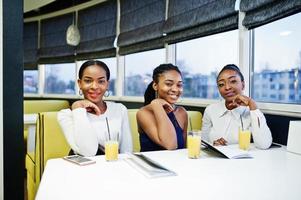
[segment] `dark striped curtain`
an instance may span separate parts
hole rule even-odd
[[[238,11],[235,11],[235,0],[173,0],[169,0],[168,14],[168,18],[164,26],[164,33],[166,34],[165,41],[168,43],[174,43],[195,38],[209,35],[226,31],[232,30],[238,28]]]
[[[37,69],[38,65],[38,59],[37,55],[38,45],[38,22],[36,21],[34,22],[32,22],[24,23],[23,34],[23,48],[24,50],[23,55],[23,59],[24,69]]]
[[[72,14],[68,14],[52,18],[46,19],[41,21],[40,45],[39,54],[38,53],[39,58],[39,63],[55,63],[74,62],[75,56],[74,58],[75,48],[67,44],[66,41],[66,33],[68,26],[72,24],[74,19],[74,13],[70,13]]]
[[[121,5],[120,34],[118,37],[119,54],[123,55],[126,54],[144,51],[154,49],[160,48],[164,47],[163,36],[163,27],[165,20],[165,12],[166,4],[165,0],[121,0]]]
[[[116,1],[108,1],[92,7],[79,11],[78,16],[78,24],[81,36],[81,41],[77,48],[77,59],[85,59],[98,58],[111,57],[116,55],[116,50],[114,46],[114,42],[116,35],[117,4]]]
[[[246,13],[245,17],[243,21],[243,25],[249,29],[250,29],[266,24],[285,17],[295,14],[301,11],[301,0],[241,0],[240,7],[241,11]]]

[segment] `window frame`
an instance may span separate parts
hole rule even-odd
[[[239,11],[239,25],[238,30],[239,32],[237,40],[238,40],[238,62],[242,72],[245,76],[245,89],[244,93],[247,95],[251,95],[252,87],[251,81],[253,81],[254,67],[254,38],[256,31],[255,29],[248,30],[241,24],[245,16],[245,13]],[[116,83],[115,85],[116,95],[105,98],[107,100],[129,102],[135,102],[140,103],[144,101],[143,97],[131,96],[124,96],[124,91],[125,83],[124,85],[125,75],[125,56],[119,55],[117,52],[116,56],[117,68]],[[301,117],[301,105],[299,104],[274,103],[264,102],[257,102],[257,106],[263,113],[276,115],[297,117]],[[38,65],[39,79],[39,85],[38,94],[24,93],[24,97],[53,98],[58,98],[79,99],[83,98],[78,93],[75,95],[53,94],[44,94],[43,91],[45,82],[45,74],[44,76],[45,69],[45,65]],[[187,98],[181,97],[177,105],[201,107],[205,107],[220,100],[209,99],[193,98]],[[175,44],[165,44],[165,62],[176,64],[176,51]],[[75,61],[76,65],[76,71],[80,67],[77,61]],[[75,87],[78,92],[77,83],[75,80]],[[117,19],[117,25],[120,21],[120,18]],[[118,46],[115,51],[118,52]],[[118,27],[117,30],[118,33]]]

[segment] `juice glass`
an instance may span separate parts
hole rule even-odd
[[[105,159],[108,161],[113,161],[118,160],[118,147],[119,145],[118,141],[114,141],[110,140],[105,142]]]
[[[190,131],[188,134],[187,139],[188,157],[194,159],[199,158],[200,156],[201,138],[201,132],[199,131]]]
[[[243,130],[239,129],[239,148],[243,150],[248,150],[250,146],[251,134],[250,130]]]

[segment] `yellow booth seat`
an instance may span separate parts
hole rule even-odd
[[[140,152],[140,143],[138,129],[136,117],[136,114],[139,109],[128,109],[128,114],[130,126],[131,131],[132,135],[133,145],[133,151],[136,152]]]
[[[36,144],[35,149],[34,156],[33,159],[29,151],[26,157],[27,181],[28,200],[33,200],[40,182],[47,160],[54,158],[60,158],[69,154],[70,148],[58,123],[57,118],[57,112],[43,112],[39,114],[37,125],[36,138]]]
[[[66,100],[24,100],[23,102],[23,106],[24,114],[35,114],[42,112],[59,111],[62,109],[69,108],[69,102]],[[24,139],[25,147],[27,146],[28,128],[28,127],[26,124],[24,127]]]
[[[187,111],[188,115],[188,122],[187,131],[194,130],[201,130],[202,126],[202,113],[198,111]]]
[[[69,102],[66,100],[24,100],[23,104],[24,114],[28,114],[44,112],[57,111],[61,110],[62,109],[69,108]]]

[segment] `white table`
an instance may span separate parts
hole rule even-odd
[[[250,199],[259,200],[266,199],[278,199],[301,200],[301,156],[296,154],[286,152],[285,147],[266,150],[257,150],[253,148],[249,151],[255,157],[252,159],[227,159],[210,157],[203,150],[201,159],[187,159],[187,149],[172,151],[161,151],[144,153],[145,155],[177,173],[179,176],[155,178],[153,179],[147,178],[123,160],[126,155],[119,155],[119,160],[114,162],[106,162],[103,156],[94,157],[96,164],[85,166],[79,166],[60,159],[53,159],[48,161],[37,193],[36,200],[61,200],[72,199],[103,200],[107,199],[114,200],[119,200],[126,199],[133,200],[137,199],[141,200],[156,200],[160,199],[171,200],[199,199],[203,200],[212,199],[229,199],[233,200]]]

